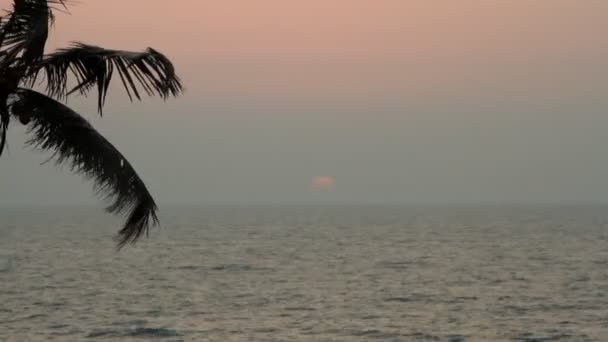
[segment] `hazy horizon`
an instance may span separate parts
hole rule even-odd
[[[254,3],[183,1],[173,8],[164,1],[138,0],[80,1],[69,8],[70,14],[58,12],[48,47],[49,51],[77,40],[109,48],[139,50],[152,46],[172,59],[187,89],[183,97],[165,103],[154,98],[131,104],[117,86],[111,90],[103,118],[96,117],[95,99],[70,98],[69,104],[92,122],[132,163],[159,204],[378,203],[442,204],[525,203],[608,203],[608,139],[605,132],[608,125],[608,2],[597,0],[482,1],[468,0],[439,4],[423,0],[349,0],[293,2],[261,0]],[[50,156],[23,147],[24,131],[14,124],[8,139],[9,151],[0,158],[0,207],[79,204],[98,205],[90,182],[50,163],[40,166]],[[336,182],[332,190],[311,190],[311,180],[317,176],[332,176]],[[0,8],[8,8],[10,1],[1,0]]]

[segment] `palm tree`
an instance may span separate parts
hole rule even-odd
[[[14,0],[12,7],[0,21],[0,156],[4,150],[9,124],[15,119],[27,127],[27,132],[32,136],[27,143],[41,150],[54,152],[52,157],[59,164],[66,163],[73,172],[81,174],[94,181],[96,190],[112,203],[105,210],[115,214],[127,215],[126,223],[117,235],[118,249],[129,243],[135,243],[152,226],[158,224],[156,204],[143,182],[130,164],[118,150],[89,124],[83,117],[62,103],[72,94],[88,95],[95,87],[98,97],[98,111],[100,116],[112,77],[116,72],[131,101],[141,100],[142,92],[149,96],[158,95],[164,99],[181,94],[183,88],[171,62],[162,53],[150,48],[142,52],[111,50],[81,43],[77,43],[49,54],[44,54],[46,40],[54,20],[53,10],[65,8],[70,0]],[[45,90],[39,92],[30,88],[43,83]],[[73,86],[68,86],[68,79],[76,81]]]

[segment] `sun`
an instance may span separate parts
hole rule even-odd
[[[334,189],[335,187],[335,180],[333,177],[329,176],[315,176],[311,181],[311,188],[317,191],[329,191]]]

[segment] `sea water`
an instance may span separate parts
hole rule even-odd
[[[161,207],[161,228],[151,230],[150,237],[117,253],[112,237],[122,222],[95,208],[29,208],[0,210],[0,341],[451,341],[608,341],[608,207],[483,207],[475,208],[375,206],[291,207],[241,207],[206,208],[186,207]]]

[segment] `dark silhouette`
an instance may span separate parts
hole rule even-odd
[[[57,163],[67,163],[73,171],[93,180],[97,191],[113,202],[106,210],[114,214],[123,213],[127,215],[127,221],[117,237],[119,249],[128,243],[135,243],[153,225],[158,224],[156,204],[143,182],[129,163],[116,148],[101,135],[81,116],[60,102],[73,93],[87,95],[95,87],[98,94],[98,110],[101,115],[112,76],[117,72],[130,99],[141,99],[142,91],[149,96],[158,95],[164,99],[181,94],[183,88],[171,62],[162,54],[150,48],[143,52],[116,51],[79,43],[46,55],[44,50],[49,31],[54,21],[53,10],[66,7],[69,0],[14,0],[13,6],[0,21],[0,156],[5,148],[6,132],[12,119],[16,119],[27,128],[32,136],[28,143],[42,150],[51,150]],[[40,81],[44,82],[46,94],[29,89]],[[76,82],[72,88],[67,85],[69,76],[73,77]]]

